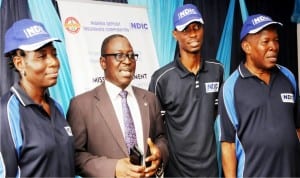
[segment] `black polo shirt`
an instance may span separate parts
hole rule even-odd
[[[278,65],[271,70],[271,77],[269,85],[266,84],[247,70],[242,62],[238,68],[226,81],[220,92],[219,105],[219,110],[221,127],[220,140],[222,141],[236,143],[236,153],[238,162],[237,173],[237,177],[300,177],[300,168],[299,170],[300,160],[300,144],[295,129],[300,127],[299,122],[300,118],[296,114],[299,109],[297,89],[293,75],[289,70],[282,66]]]
[[[59,104],[47,95],[47,99],[49,102],[51,111],[51,115],[49,116],[40,105],[35,104],[21,88],[18,84],[15,84],[8,93],[1,98],[1,117],[0,121],[1,123],[0,134],[1,138],[0,157],[0,177],[75,177],[73,138],[72,133]]]
[[[223,66],[215,60],[203,60],[199,71],[196,75],[188,71],[177,58],[172,62],[156,71],[153,75],[149,86],[149,90],[155,93],[159,99],[165,114],[165,119],[169,146],[170,158],[165,174],[168,177],[218,177],[218,168],[216,150],[216,143],[214,131],[214,125],[217,108],[219,88],[223,81]]]

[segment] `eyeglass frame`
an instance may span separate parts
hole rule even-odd
[[[121,62],[122,62],[127,58],[132,61],[136,61],[138,60],[138,56],[140,55],[134,53],[130,53],[126,54],[122,53],[108,53],[100,55],[103,57],[112,56],[113,56],[116,61]]]

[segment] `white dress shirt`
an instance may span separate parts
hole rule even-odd
[[[131,85],[128,86],[128,87],[124,89],[128,92],[127,98],[127,102],[129,106],[133,120],[134,122],[138,145],[141,151],[144,152],[143,130],[141,116],[140,109],[135,96]],[[123,116],[121,100],[121,96],[118,94],[123,90],[112,83],[106,80],[105,81],[105,86],[109,96],[111,100],[116,114],[124,137],[125,139],[125,132]]]

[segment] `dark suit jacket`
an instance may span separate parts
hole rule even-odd
[[[77,173],[82,176],[113,177],[115,176],[115,169],[117,161],[122,158],[128,157],[127,150],[122,132],[115,112],[111,101],[105,88],[105,83],[92,90],[74,97],[71,101],[67,115],[67,118],[72,130],[75,139],[76,157],[75,161],[76,165]],[[144,153],[149,153],[147,141],[148,136],[158,146],[162,154],[163,162],[166,164],[168,157],[167,141],[165,137],[163,120],[160,112],[161,108],[158,100],[154,94],[148,91],[133,86],[133,91],[137,100],[140,109],[142,121],[144,138]],[[122,112],[122,108],[116,112]]]

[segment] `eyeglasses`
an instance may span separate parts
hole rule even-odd
[[[115,60],[119,62],[121,62],[125,60],[127,58],[133,61],[136,61],[138,58],[138,54],[132,53],[127,54],[121,53],[112,53],[110,54],[103,54],[102,57],[113,56],[114,56]]]

